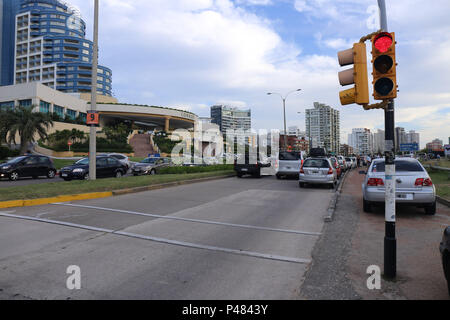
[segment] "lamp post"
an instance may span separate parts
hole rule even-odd
[[[286,119],[286,100],[288,96],[292,93],[301,91],[303,89],[297,89],[288,93],[283,97],[280,93],[272,92],[267,93],[267,95],[273,95],[275,94],[280,96],[283,102],[283,106],[284,124],[284,147],[286,150],[287,146],[287,138]]]
[[[94,113],[96,112],[97,88],[97,77],[98,55],[98,26],[99,4],[99,0],[94,0],[94,31],[93,56],[92,67],[91,90],[91,112]],[[89,180],[96,180],[96,125],[91,124],[90,131],[89,158]]]

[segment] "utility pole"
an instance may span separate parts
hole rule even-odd
[[[395,231],[396,213],[396,184],[395,155],[395,125],[394,100],[391,100],[385,110],[385,194],[385,227],[384,250],[384,274],[386,278],[394,279],[396,276],[396,235]],[[381,30],[388,33],[386,5],[384,0],[378,0],[378,4],[380,12],[380,20]]]
[[[99,7],[99,0],[94,0],[94,18],[93,55],[92,68],[91,91],[91,112],[94,113],[96,112],[97,88],[97,78],[98,56],[98,29]],[[91,123],[90,128],[90,133],[89,156],[89,180],[96,180],[96,130],[97,126]]]

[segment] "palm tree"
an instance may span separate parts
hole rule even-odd
[[[10,113],[9,133],[7,137],[8,144],[15,143],[15,135],[18,134],[20,138],[20,154],[25,154],[28,148],[30,142],[35,142],[34,138],[36,134],[44,141],[48,136],[47,132],[49,127],[53,126],[53,122],[51,119],[50,115],[38,112],[39,113],[32,112],[34,105],[32,108],[20,106]]]
[[[7,142],[7,138],[11,125],[11,112],[8,112],[4,110],[0,110],[0,145]]]

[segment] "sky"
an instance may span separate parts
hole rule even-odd
[[[283,129],[282,99],[275,95],[268,96],[266,92],[276,92],[283,95],[296,89],[303,89],[288,96],[286,104],[287,125],[305,129],[305,109],[312,108],[314,102],[326,103],[341,112],[341,142],[347,142],[347,136],[353,128],[384,129],[384,112],[380,110],[365,111],[358,105],[340,106],[339,92],[350,87],[340,87],[337,76],[342,69],[337,62],[337,52],[349,48],[363,36],[380,29],[376,0],[100,0],[100,12],[99,61],[113,70],[113,94],[122,102],[173,107],[191,111],[202,117],[210,117],[210,106],[223,103],[252,109],[252,126],[256,129]],[[400,91],[396,100],[396,126],[421,133],[421,147],[437,137],[449,144],[450,130],[450,18],[450,0],[386,0],[389,31],[396,32],[397,48],[397,80]],[[79,9],[88,26],[87,37],[92,40],[93,1],[72,0],[68,1]],[[370,62],[370,45],[367,41]]]

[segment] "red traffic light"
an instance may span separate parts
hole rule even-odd
[[[374,45],[377,50],[381,53],[383,53],[387,52],[392,45],[393,43],[393,39],[390,33],[381,33],[377,35],[374,40]]]

